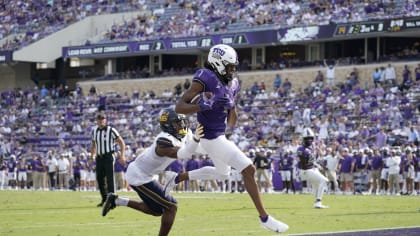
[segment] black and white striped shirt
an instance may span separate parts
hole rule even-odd
[[[93,142],[94,141],[96,145],[96,155],[103,155],[107,153],[114,152],[115,148],[115,140],[120,136],[117,130],[116,129],[109,126],[107,126],[103,128],[102,129],[97,126],[92,130],[91,134],[91,138]]]

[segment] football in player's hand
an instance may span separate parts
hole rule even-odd
[[[213,93],[211,92],[202,92],[204,93],[200,93],[195,96],[190,102],[192,104],[198,104],[202,98],[203,97],[207,98],[205,99],[210,99],[213,95]]]

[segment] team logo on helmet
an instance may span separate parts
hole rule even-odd
[[[186,116],[182,114],[178,114],[171,108],[167,108],[162,111],[159,118],[161,130],[174,136],[179,139],[182,139],[187,133],[187,123]]]

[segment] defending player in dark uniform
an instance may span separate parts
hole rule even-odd
[[[313,207],[319,209],[323,208],[327,208],[329,207],[322,204],[322,198],[323,194],[328,182],[328,179],[322,175],[317,167],[316,160],[313,151],[313,146],[314,135],[313,131],[309,128],[305,128],[302,133],[302,145],[298,148],[297,153],[299,160],[299,167],[302,179],[310,182],[315,190],[315,194],[316,200]]]
[[[153,144],[138,156],[134,161],[129,164],[126,174],[126,179],[131,188],[138,194],[142,201],[138,201],[118,196],[113,193],[108,194],[107,200],[104,205],[102,215],[105,216],[109,211],[117,206],[126,206],[149,215],[162,217],[159,236],[168,235],[174,222],[177,210],[177,203],[176,199],[166,193],[164,188],[154,177],[166,168],[176,159],[188,159],[197,148],[202,133],[202,129],[199,125],[194,135],[187,129],[185,116],[177,114],[171,107],[163,110],[160,114],[160,126],[162,131],[154,140]]]

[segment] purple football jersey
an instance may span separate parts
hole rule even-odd
[[[210,92],[214,94],[215,98],[220,97],[226,97],[230,99],[230,105],[229,109],[233,108],[235,103],[235,95],[239,92],[240,88],[239,81],[235,78],[230,81],[226,86],[220,81],[215,73],[208,69],[200,69],[195,73],[193,81],[200,83],[203,87],[205,92]],[[213,139],[225,133],[226,126],[227,110],[225,107],[220,107],[214,106],[213,109],[205,111],[198,112],[197,115],[198,122],[203,125],[204,129],[204,138],[209,139]]]
[[[299,166],[298,164],[299,169],[307,170],[310,169],[314,168],[315,157],[312,153],[312,149],[308,147],[304,146],[300,146],[297,150],[297,155],[299,159]]]

